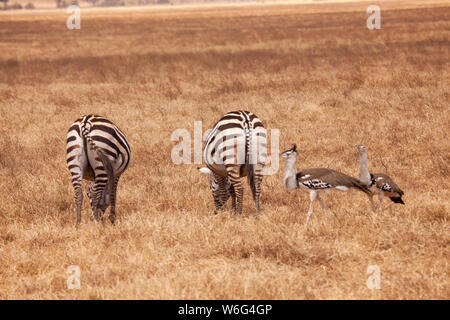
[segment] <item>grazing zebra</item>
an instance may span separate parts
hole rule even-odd
[[[308,223],[309,219],[313,212],[313,204],[316,198],[318,200],[325,214],[327,208],[318,194],[332,190],[337,190],[346,191],[351,188],[359,190],[369,195],[370,191],[366,185],[357,179],[331,169],[325,168],[315,168],[305,169],[297,173],[295,170],[295,164],[297,156],[296,145],[294,144],[293,148],[284,151],[281,155],[285,160],[285,171],[283,183],[286,188],[290,191],[294,189],[299,188],[310,193],[310,207],[307,215],[306,224]]]
[[[390,177],[386,175],[381,173],[377,173],[373,174],[369,172],[368,167],[368,161],[366,147],[363,145],[355,145],[359,151],[360,155],[360,164],[359,179],[368,186],[371,192],[369,199],[371,203],[373,212],[375,212],[377,208],[373,201],[372,196],[377,194],[379,199],[379,209],[382,210],[382,201],[385,195],[387,196],[395,203],[405,204],[402,198],[404,193]]]
[[[106,118],[96,115],[90,114],[77,119],[70,127],[67,134],[67,162],[68,168],[72,176],[72,182],[75,192],[75,199],[77,207],[77,219],[76,224],[79,225],[81,218],[81,209],[83,197],[82,186],[82,178],[92,181],[89,186],[87,194],[91,205],[92,211],[97,221],[101,219],[109,204],[111,204],[109,219],[113,224],[115,219],[115,205],[117,185],[121,174],[125,171],[128,166],[130,159],[130,148],[127,140],[122,132],[118,127]]]
[[[267,140],[266,131],[262,123],[255,114],[247,111],[235,111],[228,113],[217,122],[207,137],[203,155],[207,168],[199,168],[200,172],[210,175],[210,185],[214,199],[215,209],[215,213],[223,207],[230,196],[232,197],[232,207],[236,213],[242,213],[243,191],[243,186],[240,180],[241,177],[247,176],[251,189],[257,212],[258,215],[260,211],[260,197],[263,169],[267,155]]]

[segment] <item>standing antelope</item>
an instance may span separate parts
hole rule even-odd
[[[115,205],[117,185],[121,174],[125,171],[128,166],[130,159],[130,148],[127,140],[124,135],[117,126],[110,121],[103,117],[90,114],[77,119],[70,127],[67,134],[67,162],[68,168],[72,176],[72,182],[75,192],[75,199],[77,207],[77,216],[76,225],[78,226],[81,221],[81,210],[83,197],[82,186],[82,178],[92,181],[89,186],[87,194],[90,202],[93,214],[96,220],[100,220],[110,203],[111,205],[109,219],[113,224],[115,220]]]
[[[377,173],[373,174],[369,172],[368,167],[368,161],[366,149],[365,145],[356,145],[360,155],[360,163],[359,178],[364,184],[368,186],[371,192],[369,199],[371,203],[373,212],[375,212],[377,208],[372,199],[373,195],[378,195],[379,201],[379,207],[382,211],[382,201],[385,195],[387,196],[395,203],[405,204],[402,198],[404,193],[390,177],[386,175],[381,173]]]
[[[295,143],[292,148],[285,151],[280,155],[285,159],[285,171],[283,183],[286,188],[290,191],[294,189],[298,188],[310,193],[310,207],[307,215],[306,224],[308,223],[309,219],[313,212],[313,204],[316,198],[319,202],[325,214],[326,212],[326,206],[322,201],[319,194],[325,192],[336,189],[337,190],[346,191],[351,188],[359,190],[367,194],[370,194],[369,188],[357,179],[331,169],[323,168],[316,168],[304,169],[296,174],[295,165],[297,154]]]
[[[247,176],[251,189],[257,212],[258,215],[260,211],[260,192],[263,175],[263,169],[267,155],[267,140],[266,131],[262,123],[255,114],[247,111],[235,111],[228,113],[219,120],[214,126],[207,138],[203,156],[207,168],[199,168],[200,172],[210,175],[210,186],[213,195],[215,207],[215,213],[223,207],[230,196],[232,197],[232,206],[236,214],[242,212],[243,194],[243,186],[240,180],[241,177]]]

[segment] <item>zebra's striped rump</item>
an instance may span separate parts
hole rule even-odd
[[[247,175],[258,214],[260,210],[259,206],[260,188],[263,173],[263,169],[267,155],[267,138],[266,131],[262,123],[257,116],[250,112],[246,111],[235,111],[226,114],[216,123],[207,138],[205,147],[203,157],[207,166],[210,170],[210,185],[213,195],[216,211],[222,208],[231,195],[233,202],[233,208],[237,214],[242,212],[242,204],[243,188],[240,178]]]
[[[81,220],[81,208],[83,196],[82,189],[82,180],[84,179],[92,181],[88,190],[88,196],[94,216],[98,220],[102,217],[110,203],[111,205],[110,220],[114,223],[115,215],[115,198],[117,185],[120,175],[127,169],[130,159],[130,147],[124,135],[117,126],[107,119],[103,117],[91,114],[80,118],[75,121],[68,130],[67,139],[67,162],[68,168],[72,176],[72,182],[75,192],[75,199],[77,206],[77,226]]]

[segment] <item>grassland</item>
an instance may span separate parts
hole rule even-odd
[[[106,299],[129,298],[160,299],[416,299],[449,298],[449,139],[449,65],[450,6],[399,2],[381,3],[382,30],[369,31],[365,26],[367,3],[193,8],[137,11],[82,11],[81,30],[66,30],[66,12],[0,15],[0,299]],[[173,165],[169,155],[176,142],[170,141],[171,132],[181,127],[193,132],[194,120],[202,120],[205,131],[225,112],[243,108],[257,113],[268,129],[279,129],[281,150],[297,143],[300,153],[296,168],[329,167],[356,176],[358,171],[357,142],[367,145],[371,171],[389,173],[405,192],[405,207],[384,201],[384,211],[372,214],[366,196],[355,191],[327,195],[328,216],[324,216],[317,205],[307,230],[303,227],[310,199],[305,192],[286,193],[282,186],[282,162],[279,171],[263,180],[261,216],[257,219],[248,186],[244,194],[244,216],[236,216],[227,211],[215,216],[207,178],[198,173],[195,165]],[[80,114],[99,113],[111,119],[126,133],[132,148],[132,162],[119,183],[117,225],[90,222],[88,203],[84,206],[82,225],[76,230],[73,191],[65,161],[65,140],[68,127]],[[66,267],[77,264],[81,271],[81,289],[68,291]],[[381,267],[381,290],[371,290],[366,287],[368,265]]]

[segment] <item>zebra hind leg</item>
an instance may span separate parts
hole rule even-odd
[[[94,195],[94,182],[90,182],[88,188],[87,192],[87,196],[89,200],[92,209],[92,202],[93,202],[92,198]],[[95,212],[92,210],[91,209],[90,220],[93,221],[95,217]]]
[[[232,186],[234,190],[236,197],[236,205],[234,209],[234,211],[236,214],[240,214],[242,213],[243,199],[243,186],[241,182],[239,181],[233,184],[232,182]]]
[[[82,185],[83,178],[83,174],[84,170],[81,168],[79,164],[74,164],[76,165],[72,165],[71,172],[70,170],[72,177],[72,184],[74,188],[74,193],[75,201],[77,208],[76,228],[77,227],[78,227],[81,222],[81,215],[83,199],[83,183]]]
[[[230,193],[232,200],[232,208],[235,212],[236,208],[236,194],[233,186],[230,186]]]
[[[217,185],[215,186],[216,190],[213,190],[213,194],[215,206],[214,214],[216,214],[220,211],[224,209],[231,192],[229,192],[227,186],[229,183],[225,177],[214,175],[213,180]],[[231,191],[231,186],[229,186],[230,190]]]
[[[228,165],[227,167],[226,165],[227,172],[227,176],[230,184],[233,189],[236,199],[236,205],[234,209],[234,211],[237,215],[242,213],[243,196],[243,186],[241,181],[240,180],[240,166],[236,165]]]
[[[112,190],[110,197],[110,203],[111,205],[109,219],[113,225],[115,222],[115,207],[116,197],[117,187],[120,177],[121,176],[117,176],[114,180],[114,182]]]
[[[75,194],[75,200],[77,208],[77,215],[76,224],[77,228],[80,224],[81,222],[81,214],[83,199],[82,183],[82,179],[77,180],[73,182]]]
[[[113,192],[115,182],[112,165],[109,159],[103,152],[101,149],[97,149],[97,153],[106,171],[107,178],[106,185],[101,184],[103,189],[101,195],[98,204],[97,202],[96,211],[98,216],[97,219],[98,221],[101,217],[103,221],[103,216],[109,204],[109,201]],[[97,185],[97,180],[96,183]]]
[[[263,166],[264,165],[258,164],[254,166],[254,171],[252,177],[254,182],[250,184],[253,185],[252,189],[252,193],[255,204],[255,206],[258,216],[260,213],[260,202],[261,186],[263,178],[262,172]]]

